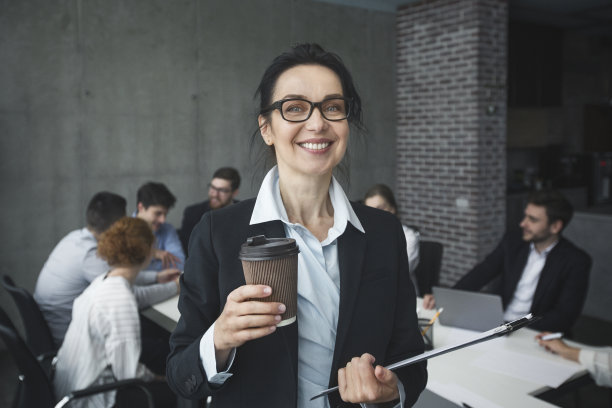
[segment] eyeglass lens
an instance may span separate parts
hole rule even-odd
[[[310,117],[312,109],[317,105],[319,108],[324,118],[333,121],[347,119],[347,104],[345,100],[340,98],[335,99],[328,99],[318,103],[312,103],[309,101],[301,99],[292,99],[283,101],[281,108],[281,112],[284,119],[290,121],[304,121]]]
[[[226,188],[218,188],[211,184],[209,184],[208,187],[213,190],[217,192],[218,193],[227,194],[231,192],[231,190]]]

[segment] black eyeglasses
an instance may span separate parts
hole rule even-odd
[[[347,119],[350,114],[351,99],[340,97],[333,98],[329,98],[319,102],[313,102],[299,98],[290,98],[277,101],[270,105],[263,113],[267,113],[278,108],[283,119],[290,122],[303,122],[309,119],[313,112],[315,107],[319,108],[321,113],[324,118],[330,121],[339,121]]]
[[[220,188],[216,187],[210,183],[208,185],[209,189],[211,189],[217,192],[218,193],[224,194],[228,194],[232,192],[234,190],[227,188]]]

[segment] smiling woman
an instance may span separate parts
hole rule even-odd
[[[259,133],[278,163],[267,173],[257,197],[206,214],[191,236],[190,255],[182,278],[179,306],[181,317],[172,338],[167,377],[176,393],[197,400],[213,394],[213,405],[221,407],[319,407],[396,401],[401,406],[412,406],[426,384],[425,364],[410,366],[391,373],[382,366],[421,353],[424,348],[415,313],[415,293],[409,277],[404,233],[397,217],[349,201],[332,173],[346,154],[351,124],[361,128],[361,102],[348,71],[338,56],[314,44],[302,44],[277,57],[265,72],[258,89],[260,98]],[[272,288],[262,285],[246,285],[238,255],[241,245],[247,238],[256,235],[293,238],[299,246],[297,324],[276,327],[286,306],[279,303],[256,301],[270,296]],[[338,384],[340,393],[310,402],[310,398],[324,389]]]

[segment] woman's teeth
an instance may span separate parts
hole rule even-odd
[[[306,148],[312,150],[320,150],[325,148],[329,146],[330,144],[329,142],[321,143],[311,143],[307,142],[309,143],[302,143],[301,145]]]

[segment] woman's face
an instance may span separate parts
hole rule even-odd
[[[318,108],[314,109],[309,119],[303,122],[291,122],[284,120],[278,110],[271,111],[267,122],[263,116],[258,117],[261,133],[265,143],[275,148],[276,157],[280,172],[284,174],[305,175],[315,175],[331,174],[332,170],[342,159],[345,153],[348,141],[349,127],[347,120],[331,121],[324,118]],[[319,102],[327,98],[343,96],[342,87],[338,76],[331,70],[325,67],[317,65],[300,65],[287,70],[278,77],[276,84],[272,102],[289,98],[301,98],[313,102]]]
[[[394,215],[396,212],[395,208],[388,203],[383,197],[379,195],[375,195],[364,200],[365,205],[371,207],[376,208],[393,213]]]

